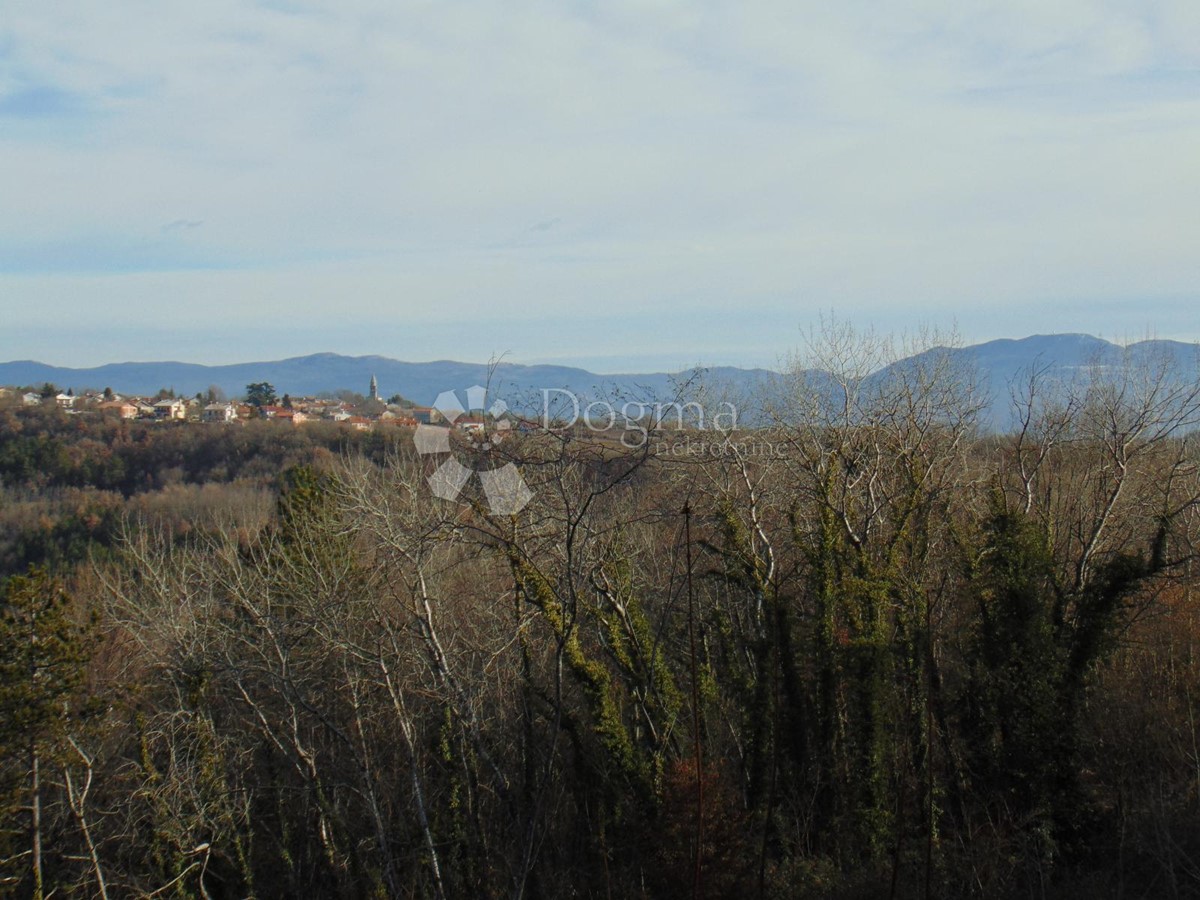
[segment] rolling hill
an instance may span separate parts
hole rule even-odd
[[[487,365],[452,361],[411,363],[380,356],[349,357],[328,352],[280,360],[213,366],[176,362],[130,362],[76,369],[52,366],[33,361],[0,362],[0,385],[39,385],[48,382],[78,391],[108,387],[125,394],[152,394],[165,387],[187,396],[217,386],[231,397],[243,394],[248,383],[268,381],[280,391],[302,396],[347,389],[365,393],[372,376],[376,376],[382,396],[399,394],[419,404],[431,404],[440,391],[460,389],[476,384],[490,384],[493,396],[501,396],[513,407],[531,409],[541,405],[543,390],[568,390],[585,400],[592,399],[655,401],[669,399],[677,394],[681,385],[697,377],[735,397],[769,387],[778,374],[768,370],[719,367],[675,373],[638,373],[603,375],[572,367],[502,363],[492,368]],[[995,427],[1007,427],[1009,383],[1033,367],[1044,369],[1049,377],[1067,379],[1087,366],[1116,364],[1125,353],[1136,364],[1166,357],[1186,378],[1197,375],[1197,345],[1164,340],[1148,340],[1123,347],[1086,334],[1055,334],[996,340],[971,346],[925,351],[949,353],[955,363],[975,370],[989,401],[988,417]],[[896,367],[915,364],[919,356],[896,363],[871,377],[885,377]]]

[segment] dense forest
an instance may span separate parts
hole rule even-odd
[[[873,341],[835,332],[815,348],[811,366],[833,374],[817,386],[799,370],[755,415],[769,424],[752,432],[665,431],[637,447],[578,429],[510,434],[490,448],[464,439],[454,451],[469,469],[516,463],[534,496],[516,515],[493,514],[475,477],[456,502],[435,499],[425,481],[440,460],[417,454],[403,429],[363,434],[329,425],[129,423],[16,406],[0,409],[0,888],[18,897],[761,898],[1200,897],[1200,661],[1193,589],[1200,531],[1199,379],[1163,368],[1093,367],[1068,384],[1031,370],[1012,383],[1017,429],[1002,435],[982,430],[972,376],[931,353],[882,381],[862,378],[890,359]]]

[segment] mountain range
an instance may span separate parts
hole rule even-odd
[[[215,385],[231,397],[243,394],[248,383],[268,381],[281,393],[308,396],[347,389],[366,394],[372,376],[377,379],[381,396],[401,395],[421,405],[432,404],[439,393],[485,383],[513,406],[540,406],[543,390],[564,390],[586,399],[665,400],[677,395],[681,385],[697,378],[739,396],[771,384],[779,373],[759,368],[713,367],[670,373],[636,373],[603,375],[568,366],[524,365],[502,362],[494,366],[451,361],[411,363],[380,356],[348,357],[327,352],[288,359],[214,366],[176,362],[130,362],[78,369],[52,366],[33,361],[0,362],[0,385],[40,385],[47,382],[77,391],[109,387],[120,393],[146,395],[167,387],[184,396],[206,391]],[[1190,378],[1197,370],[1197,345],[1165,340],[1147,340],[1123,347],[1086,334],[1055,334],[996,340],[963,347],[925,351],[948,353],[954,362],[975,370],[990,399],[990,416],[994,425],[1006,425],[1010,382],[1032,367],[1044,368],[1050,376],[1066,377],[1085,366],[1114,363],[1124,357],[1135,364],[1165,357]],[[900,361],[872,377],[885,377],[890,368],[913,364],[920,356]]]
[[[31,361],[0,362],[0,385],[39,386],[47,382],[77,391],[107,387],[124,394],[149,395],[168,387],[184,397],[216,387],[231,397],[244,395],[248,384],[266,381],[280,392],[304,397],[349,390],[366,395],[371,378],[376,378],[381,398],[398,394],[420,405],[430,405],[441,391],[462,389],[478,384],[490,386],[493,395],[503,397],[514,406],[514,398],[541,397],[542,389],[570,391],[582,398],[618,397],[663,398],[675,395],[676,386],[698,375],[698,369],[677,373],[656,373],[601,375],[578,368],[551,365],[479,364],[451,361],[411,363],[380,356],[348,357],[327,352],[281,360],[213,366],[176,362],[126,362],[85,369],[58,367]],[[758,383],[776,374],[764,369],[717,367],[702,370],[707,379],[740,386]]]

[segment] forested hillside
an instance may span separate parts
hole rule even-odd
[[[966,375],[932,352],[881,381],[867,348],[829,343],[819,392],[797,377],[783,402],[758,412],[775,425],[753,432],[672,431],[635,448],[577,431],[510,434],[492,448],[464,441],[454,451],[468,469],[516,463],[534,497],[517,515],[494,515],[474,476],[457,502],[435,499],[425,480],[441,460],[418,455],[404,432],[361,434],[332,426],[123,424],[36,408],[0,410],[0,674],[0,880],[15,896],[669,898],[1200,896],[1200,780],[1195,701],[1200,689],[1195,596],[1200,474],[1192,430],[1200,419],[1200,383],[1151,366],[1098,368],[1071,385],[1046,385],[1034,371],[1014,387],[1016,429],[1001,437],[976,431],[981,402]]]

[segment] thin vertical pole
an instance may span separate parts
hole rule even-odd
[[[688,624],[694,755],[696,807],[695,845],[692,900],[699,900],[701,893],[703,833],[703,801],[702,748],[697,667],[697,654],[695,632],[695,602],[693,584],[692,544],[690,527],[691,515],[690,502],[686,502],[683,511],[685,522],[685,534],[686,574],[688,597]]]

